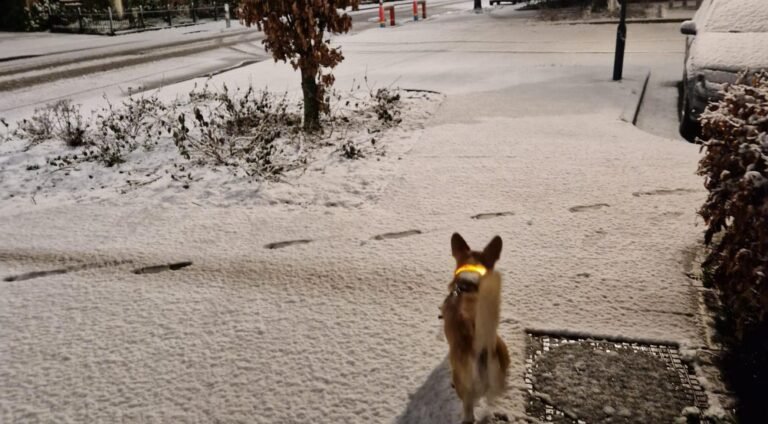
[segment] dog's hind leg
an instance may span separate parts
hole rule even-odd
[[[471,384],[471,374],[467,373],[462,374],[460,370],[454,369],[452,372],[452,379],[454,388],[463,405],[463,424],[475,423],[474,412],[475,396],[474,389]]]
[[[475,423],[474,410],[474,397],[469,394],[462,399],[463,403],[463,412],[464,416],[462,424],[471,424]]]

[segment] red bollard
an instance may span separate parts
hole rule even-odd
[[[414,21],[418,21],[418,7],[417,0],[413,0],[413,19]]]
[[[395,20],[395,12],[394,5],[393,5],[389,7],[390,13],[390,24],[391,26],[395,26],[396,25]]]
[[[423,1],[422,5],[422,9],[423,19],[426,19],[427,17],[426,5],[426,1]]]

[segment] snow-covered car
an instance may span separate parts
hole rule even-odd
[[[768,69],[768,0],[704,0],[692,19],[681,24],[681,32],[686,35],[686,45],[683,80],[680,131],[684,137],[691,139],[699,132],[697,119],[709,101],[716,100],[723,84],[735,82],[740,72],[750,70]]]

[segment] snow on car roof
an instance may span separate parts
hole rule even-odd
[[[715,0],[711,2],[711,10],[707,17],[705,30],[709,32],[768,32],[768,0]]]

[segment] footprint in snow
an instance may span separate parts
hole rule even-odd
[[[118,260],[116,261],[108,261],[97,263],[90,263],[64,268],[31,272],[8,276],[2,279],[5,282],[10,282],[23,281],[32,279],[41,278],[53,275],[65,274],[71,272],[75,272],[90,269],[118,266],[130,262],[129,260]]]
[[[516,213],[509,211],[505,211],[503,212],[482,213],[472,216],[471,219],[481,220],[485,219],[489,219],[507,216],[512,216]]]
[[[35,271],[21,274],[8,276],[2,280],[6,282],[11,282],[28,280],[32,279],[45,277],[51,275],[63,274],[69,272],[69,269],[56,269],[52,270],[40,271]]]
[[[299,239],[297,240],[281,241],[279,242],[269,243],[264,246],[267,249],[278,249],[283,248],[294,245],[307,244],[312,242],[314,240],[306,239]]]
[[[568,209],[570,212],[574,213],[586,211],[591,210],[600,209],[606,207],[610,207],[610,205],[605,203],[596,203],[598,204],[584,205],[580,205],[574,206]]]
[[[377,235],[372,238],[375,240],[398,239],[415,235],[422,234],[422,230],[406,230],[408,231],[394,232],[386,233]]]
[[[132,271],[135,274],[150,274],[162,272],[170,270],[171,271],[175,271],[192,265],[193,263],[190,261],[184,261],[182,262],[173,263],[169,264],[157,265],[139,268]]]

